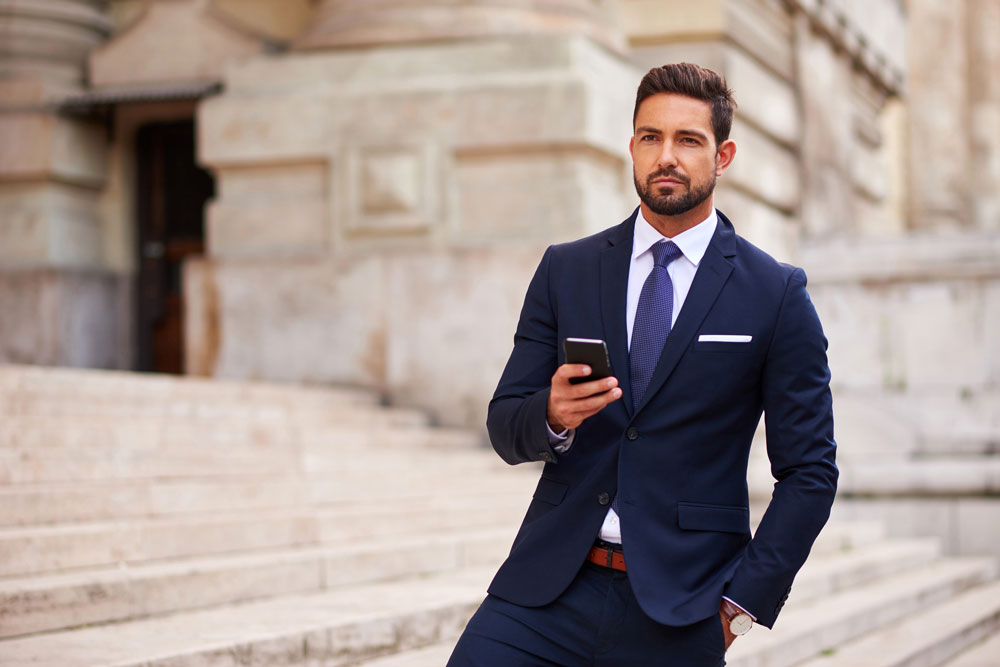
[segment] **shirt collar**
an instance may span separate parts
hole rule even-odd
[[[633,261],[638,257],[649,250],[653,245],[661,240],[673,241],[689,261],[697,267],[702,259],[713,236],[717,225],[717,214],[714,208],[706,219],[672,238],[665,237],[653,227],[644,217],[640,206],[635,223],[632,256]]]

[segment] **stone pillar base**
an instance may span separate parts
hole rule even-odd
[[[116,369],[130,369],[132,355],[130,307],[132,287],[128,279],[112,272],[53,269],[0,271],[0,358],[0,363],[14,363]]]

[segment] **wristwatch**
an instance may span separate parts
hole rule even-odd
[[[728,600],[723,599],[721,609],[724,617],[728,619],[730,632],[736,636],[741,636],[746,634],[753,626],[753,619],[750,615]]]

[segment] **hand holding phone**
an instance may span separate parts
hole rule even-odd
[[[559,433],[566,429],[574,429],[589,417],[599,412],[610,403],[620,398],[622,394],[616,378],[612,377],[606,346],[603,340],[568,338],[563,343],[566,363],[560,366],[552,378],[546,416],[549,426],[554,432]],[[591,368],[591,375],[577,376],[576,364],[585,364]]]

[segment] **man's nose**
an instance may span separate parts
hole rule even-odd
[[[662,168],[676,166],[676,158],[671,146],[670,147],[669,142],[665,142],[663,147],[658,157],[657,166],[662,169]]]

